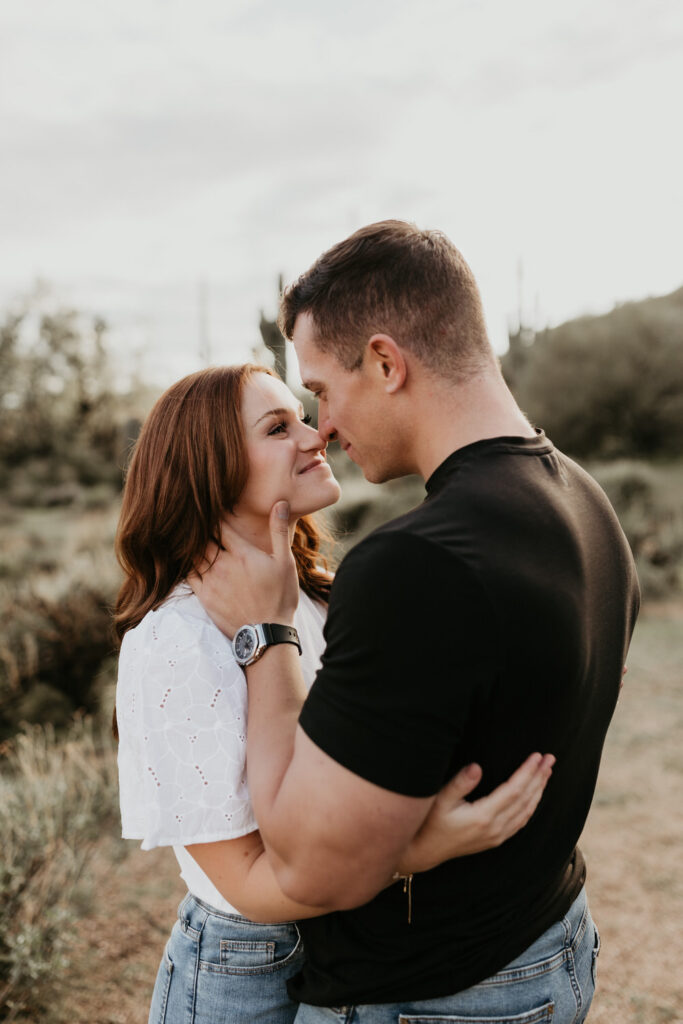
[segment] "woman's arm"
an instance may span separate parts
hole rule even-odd
[[[310,906],[299,903],[285,896],[279,887],[258,831],[254,831],[240,838],[186,846],[187,850],[224,898],[244,916],[253,921],[275,923],[319,916],[329,912],[331,908]]]
[[[510,778],[485,797],[473,802],[464,799],[481,781],[482,771],[476,764],[466,767],[438,794],[424,823],[404,853],[396,869],[397,874],[406,875],[428,870],[446,860],[482,851],[499,845],[526,824],[536,808],[552,770],[553,756],[532,755]],[[302,904],[284,895],[280,888],[258,830],[240,838],[186,846],[188,851],[226,900],[246,917],[254,921],[276,922],[315,917],[330,912],[333,908]]]

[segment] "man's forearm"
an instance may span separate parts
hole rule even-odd
[[[263,658],[247,669],[249,697],[248,758],[250,791],[261,835],[279,885],[289,898],[308,905],[324,905],[334,909],[346,909],[365,903],[391,882],[400,856],[426,816],[432,800],[400,797],[361,779],[331,760],[296,727],[305,691],[296,651],[283,645],[271,648]]]
[[[279,807],[278,798],[284,778],[293,756],[295,735],[299,716],[306,694],[306,690],[296,648],[290,644],[281,644],[269,648],[258,662],[247,668],[248,692],[248,776],[251,799],[264,843],[273,853],[276,859],[286,862],[290,859],[294,837],[287,825],[287,809]]]

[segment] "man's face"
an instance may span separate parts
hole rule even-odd
[[[348,456],[361,467],[366,478],[372,482],[380,482],[401,475],[407,471],[400,466],[400,445],[390,419],[393,409],[378,374],[368,369],[366,360],[358,370],[347,371],[333,354],[321,351],[316,344],[316,331],[310,313],[300,313],[296,320],[291,338],[297,354],[302,381],[318,400],[318,431],[327,440],[337,440]]]

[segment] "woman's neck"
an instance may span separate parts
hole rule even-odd
[[[247,515],[234,514],[224,516],[230,526],[241,538],[265,552],[272,553],[272,546],[270,532],[269,519],[266,517]],[[289,531],[290,547],[293,542],[294,534],[298,517],[290,517]]]

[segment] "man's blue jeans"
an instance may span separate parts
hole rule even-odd
[[[588,908],[585,892],[583,888],[566,916],[551,927],[520,956],[498,973],[477,985],[453,995],[421,1001],[322,1008],[301,1004],[294,1024],[551,1024],[581,1024],[586,1018],[594,992],[596,960],[599,949],[599,938]]]

